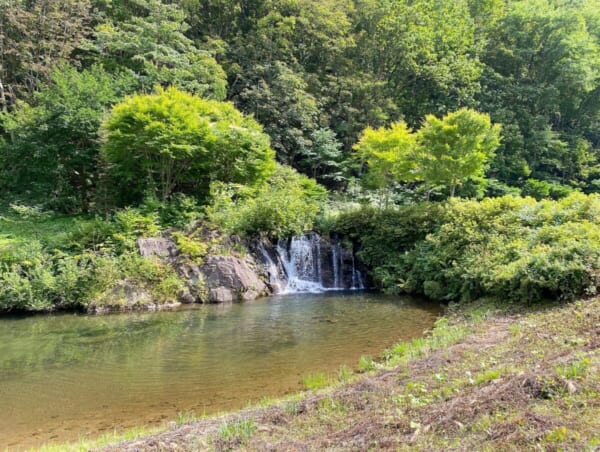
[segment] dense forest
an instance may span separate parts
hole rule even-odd
[[[106,197],[106,179],[110,170],[100,156],[101,135],[98,129],[107,111],[127,95],[152,92],[159,86],[172,86],[207,99],[232,102],[236,108],[262,125],[278,161],[314,178],[331,190],[346,193],[360,189],[354,181],[366,170],[353,148],[365,129],[385,127],[402,120],[409,129],[420,129],[427,115],[442,116],[464,107],[488,114],[493,122],[502,126],[500,144],[486,166],[485,177],[468,177],[456,193],[465,197],[519,192],[537,197],[560,197],[574,188],[590,193],[600,189],[599,145],[600,6],[595,0],[577,1],[400,1],[186,0],[166,2],[155,0],[47,0],[25,1],[3,0],[0,15],[0,82],[2,191],[24,200],[44,203],[53,209],[66,212],[95,211],[132,201]],[[396,178],[386,186],[396,196],[421,193],[421,184]],[[432,189],[440,198],[448,187],[434,179]]]
[[[84,302],[124,276],[151,282],[158,298],[171,298],[179,286],[174,271],[136,257],[132,241],[167,228],[180,228],[179,245],[200,258],[209,246],[186,228],[198,218],[223,232],[243,236],[285,237],[314,229],[341,234],[370,268],[374,284],[392,291],[408,291],[448,300],[511,292],[515,297],[574,296],[595,291],[599,252],[597,232],[600,183],[600,3],[596,0],[457,0],[345,1],[282,0],[0,0],[0,185],[2,196],[2,281],[0,308],[40,309]],[[375,236],[393,242],[383,253],[373,249]],[[509,265],[505,271],[486,272],[500,263]]]

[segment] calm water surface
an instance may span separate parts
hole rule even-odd
[[[98,436],[106,431],[121,430],[138,425],[160,423],[174,418],[178,412],[193,410],[198,414],[242,407],[265,396],[278,396],[300,389],[303,376],[319,371],[334,373],[343,363],[353,368],[362,354],[376,355],[395,342],[419,336],[432,326],[440,311],[439,306],[411,299],[370,294],[337,294],[272,297],[245,304],[199,306],[172,312],[110,315],[106,316],[62,315],[0,319],[0,449],[20,450],[45,443],[75,440],[83,436]]]

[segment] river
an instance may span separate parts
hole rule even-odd
[[[310,373],[325,372],[334,375],[342,364],[354,368],[361,355],[376,356],[395,342],[420,336],[431,327],[440,313],[440,306],[419,300],[375,294],[330,292],[325,294],[291,295],[267,298],[248,303],[225,305],[197,305],[171,312],[120,314],[104,316],[69,314],[0,318],[0,447],[17,450],[52,442],[65,442],[141,425],[155,425],[174,419],[179,412],[193,411],[198,415],[243,407],[264,397],[278,396],[301,390],[303,377]]]

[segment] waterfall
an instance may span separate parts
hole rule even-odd
[[[364,285],[362,275],[360,271],[355,267],[355,262],[354,255],[352,255],[352,281],[351,290],[364,290]]]
[[[340,263],[339,256],[340,254],[339,249],[339,245],[335,244],[332,248],[332,262],[333,282],[334,280],[333,286],[334,290],[338,288],[340,283]]]
[[[361,272],[355,268],[354,259],[352,254],[352,269],[348,257],[351,253],[342,249],[339,243],[330,244],[322,244],[320,236],[314,232],[301,236],[297,236],[287,240],[280,240],[277,244],[275,251],[277,260],[273,259],[271,253],[260,243],[258,247],[269,275],[270,283],[276,293],[317,293],[329,290],[360,290],[364,288]]]
[[[266,265],[266,269],[269,276],[269,283],[274,293],[280,293],[284,291],[286,287],[286,281],[281,278],[279,267],[275,263],[272,259],[269,253],[262,242],[259,242],[258,248],[261,253]]]
[[[321,292],[325,289],[322,284],[322,280],[320,256],[320,237],[316,234],[312,233],[304,236],[293,237],[289,244],[289,248],[285,246],[286,242],[279,241],[277,249],[287,276],[287,286],[283,293],[294,293],[309,292],[316,293]]]

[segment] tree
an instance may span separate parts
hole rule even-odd
[[[428,115],[423,126],[417,133],[417,138],[420,149],[418,153],[417,164],[417,174],[430,187],[443,186],[449,189],[450,197],[454,196],[456,188],[469,179],[476,178],[482,178],[488,162],[493,155],[500,142],[499,138],[501,129],[499,125],[492,125],[489,115],[480,113],[469,109],[461,109],[440,119],[432,115]]]
[[[166,4],[158,0],[137,0],[136,5],[143,12],[121,22],[100,24],[96,27],[95,38],[90,48],[99,54],[99,59],[106,68],[127,68],[137,75],[142,90],[149,91],[157,85],[165,86],[176,86],[189,92],[219,100],[225,99],[226,93],[226,84],[225,73],[209,51],[198,48],[185,34],[189,28],[185,21],[185,12],[175,4]]]
[[[487,25],[486,44],[482,57],[485,67],[482,78],[482,89],[478,99],[481,110],[489,113],[493,120],[503,124],[503,139],[493,164],[493,174],[502,180],[519,185],[530,175],[536,179],[582,186],[594,178],[593,173],[599,162],[600,130],[598,118],[600,114],[600,27],[600,11],[597,1],[579,1],[559,2],[547,0],[531,0],[526,2],[507,2],[505,14]]]
[[[75,50],[91,33],[92,14],[89,0],[0,0],[0,111],[8,111],[8,106],[15,103],[17,99],[28,100],[41,84],[48,81],[53,68],[60,64],[64,64],[72,58]]]
[[[479,82],[482,66],[478,58],[478,44],[475,40],[475,27],[466,1],[412,0],[383,1],[377,0],[357,0],[356,36],[357,46],[354,62],[360,67],[366,68],[378,79],[385,81],[385,93],[401,107],[404,118],[411,127],[417,127],[424,116],[429,113],[445,113],[474,103],[474,96],[479,90]]]
[[[98,130],[107,109],[122,98],[131,88],[134,82],[129,76],[108,74],[100,66],[94,66],[87,70],[81,71],[69,66],[54,68],[49,75],[49,82],[42,85],[29,104],[18,102],[11,113],[0,114],[0,123],[9,133],[10,137],[0,149],[0,164],[3,187],[13,192],[26,193],[37,201],[43,201],[60,210],[75,211],[88,211],[94,190],[98,183],[99,170],[98,163],[100,143]]]
[[[311,134],[311,144],[302,151],[304,166],[309,174],[315,179],[319,178],[325,182],[333,184],[338,183],[344,179],[341,166],[342,155],[341,148],[342,144],[337,139],[334,132],[329,129],[325,128],[317,130]]]
[[[252,119],[244,116],[229,103],[203,99],[172,87],[165,90],[158,88],[155,94],[132,96],[115,106],[103,126],[104,140],[103,153],[107,161],[114,165],[113,172],[124,184],[121,190],[129,195],[129,201],[139,201],[141,196],[149,190],[165,201],[176,191],[201,196],[208,196],[210,182],[217,181],[252,185],[263,182],[274,171],[274,154],[269,145],[269,140],[258,123]]]
[[[394,182],[408,182],[417,180],[418,176],[416,164],[416,138],[414,134],[403,121],[392,124],[390,128],[381,128],[377,129],[367,128],[355,147],[360,159],[367,167],[367,171],[364,177],[367,186],[371,188],[386,188]]]
[[[266,65],[257,64],[253,69],[253,76],[251,80],[245,80],[246,85],[235,99],[242,110],[252,114],[261,124],[265,124],[265,130],[271,138],[272,146],[276,152],[278,161],[292,166],[297,164],[303,149],[311,145],[310,134],[317,129],[318,104],[316,100],[307,90],[307,84],[301,77],[288,68],[285,64],[277,62],[273,65]]]

